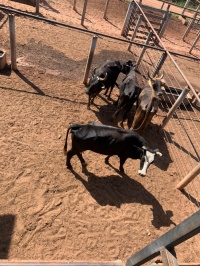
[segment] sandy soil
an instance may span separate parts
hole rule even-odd
[[[109,118],[116,108],[103,95],[95,100],[96,104],[90,110],[86,110],[87,98],[82,81],[92,35],[16,15],[17,57],[18,71],[12,73],[9,69],[0,72],[0,154],[1,175],[0,218],[0,259],[46,261],[50,260],[69,261],[123,261],[191,215],[197,209],[194,203],[188,204],[188,198],[174,187],[180,178],[162,135],[155,134],[157,119],[156,116],[146,136],[153,148],[159,148],[163,153],[149,169],[146,177],[140,177],[137,173],[139,162],[128,159],[125,165],[126,175],[121,175],[118,170],[119,164],[118,158],[113,157],[110,161],[110,166],[104,164],[104,156],[86,151],[83,156],[88,163],[87,173],[82,172],[80,163],[76,157],[72,158],[73,172],[66,169],[63,148],[67,127],[74,122],[85,123],[92,121],[111,124]],[[120,37],[121,28],[128,4],[122,1],[111,2],[108,12],[108,20],[102,20],[105,1],[98,1],[98,9],[96,9],[96,1],[90,1],[84,25],[90,30],[101,32]],[[73,1],[58,1],[41,1],[40,14],[45,17],[80,27],[82,1],[77,1],[77,13],[72,9]],[[123,43],[99,38],[93,64],[97,64],[109,58],[123,61],[131,58]],[[172,18],[163,40],[169,49],[188,54],[189,43],[179,42],[185,27],[177,18]],[[200,246],[199,236],[195,236],[176,249],[179,262],[200,262],[199,252]],[[193,86],[198,90],[199,74],[199,62],[192,60],[175,58],[186,73]],[[9,51],[9,42],[8,21],[5,13],[0,12],[0,36],[2,48]],[[0,4],[34,14],[35,8],[14,1],[0,0]],[[198,56],[199,46],[193,51],[193,55]],[[9,63],[10,56],[8,51],[7,59]],[[117,90],[113,94],[114,99],[117,95]]]

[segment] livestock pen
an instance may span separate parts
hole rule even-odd
[[[144,85],[148,71],[152,74],[157,70],[164,73],[168,89],[161,104],[159,111],[145,134],[145,138],[164,155],[150,167],[148,176],[143,178],[137,176],[138,163],[129,160],[125,167],[127,178],[123,178],[115,170],[118,164],[117,157],[110,162],[113,167],[104,166],[103,157],[87,152],[83,154],[89,163],[87,176],[82,173],[79,164],[75,159],[75,175],[66,170],[62,150],[67,126],[72,123],[94,121],[112,125],[110,118],[116,108],[102,93],[89,112],[86,107],[87,101],[83,80],[89,51],[94,32],[65,26],[52,21],[43,21],[20,14],[15,17],[16,57],[17,72],[4,69],[0,76],[2,125],[1,150],[3,156],[1,163],[3,170],[2,206],[1,213],[12,213],[17,217],[12,238],[9,249],[3,251],[4,258],[17,259],[99,261],[121,259],[125,259],[194,213],[199,209],[199,176],[189,183],[183,193],[176,189],[179,182],[199,164],[199,112],[193,105],[191,89],[188,96],[176,111],[163,130],[159,131],[162,123],[174,102],[179,90],[191,85],[196,92],[198,85],[192,79],[192,85],[185,80],[176,65],[168,56],[163,62],[163,48],[132,42],[131,53],[128,49],[129,40],[120,37],[114,38],[95,32],[98,37],[91,68],[110,58],[125,61],[131,59],[136,62],[140,58],[138,66],[138,77],[140,84]],[[182,261],[198,262],[198,252],[199,242],[197,236],[177,248]],[[7,53],[8,64],[10,60],[9,23],[4,12],[4,23],[1,30],[2,44]],[[118,92],[116,88],[112,97],[116,99]],[[23,24],[23,35],[20,29]],[[119,82],[124,78],[120,75]]]

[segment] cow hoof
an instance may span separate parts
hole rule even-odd
[[[81,164],[83,165],[81,166],[87,166],[87,163],[85,162]]]
[[[72,165],[67,165],[67,169],[72,169]]]

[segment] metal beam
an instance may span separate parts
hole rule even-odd
[[[138,266],[143,264],[153,258],[154,258],[159,255],[159,253],[162,249],[164,247],[168,249],[168,248],[172,248],[177,245],[185,241],[195,235],[199,233],[200,233],[200,210],[194,214],[166,233],[138,252],[129,258],[126,263],[126,266]]]

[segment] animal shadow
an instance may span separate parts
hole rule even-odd
[[[8,259],[9,250],[12,237],[12,233],[13,233],[15,221],[15,216],[13,215],[0,215],[0,259]]]
[[[96,201],[99,205],[104,206],[110,205],[111,206],[115,206],[119,209],[122,204],[131,203],[139,203],[145,205],[151,205],[151,208],[153,215],[152,225],[156,228],[160,228],[162,226],[169,226],[175,223],[170,219],[173,215],[172,211],[164,211],[162,207],[156,198],[149,192],[138,182],[125,174],[104,176],[105,177],[99,177],[91,173],[83,166],[82,172],[87,176],[87,181],[83,178],[76,172],[72,169],[70,170],[79,181],[83,184],[90,194]]]

